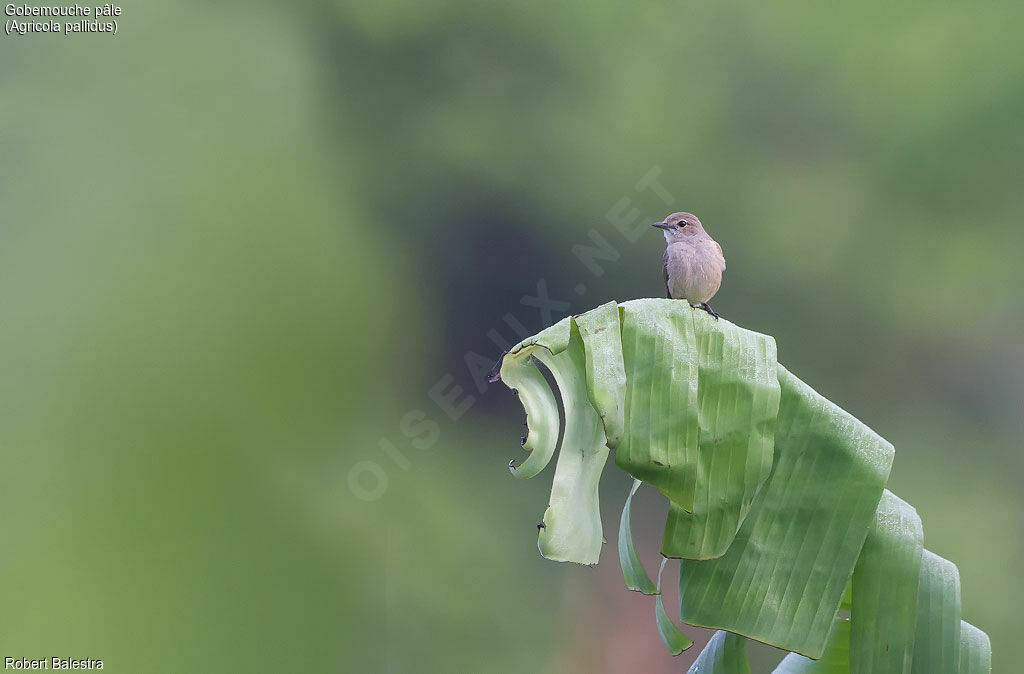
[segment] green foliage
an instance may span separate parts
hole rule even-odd
[[[819,660],[813,660],[804,656],[794,653],[787,655],[775,670],[773,674],[847,674],[852,671],[861,671],[852,668],[853,662],[850,645],[851,637],[851,625],[849,620],[839,619],[834,622],[824,653]],[[901,671],[899,670],[881,670],[885,671]]]
[[[719,557],[726,552],[749,510],[755,495],[770,472],[772,464],[775,422],[779,412],[780,389],[776,367],[776,347],[773,338],[739,328],[727,322],[715,320],[703,313],[683,312],[682,319],[694,322],[697,374],[692,383],[697,388],[696,411],[697,418],[696,473],[700,488],[695,489],[692,513],[674,503],[670,504],[670,515],[666,523],[663,550],[664,555],[689,559],[709,559]],[[650,312],[677,314],[668,300],[656,300]],[[685,375],[672,362],[663,363],[676,378]],[[677,413],[675,404],[663,412],[670,416]],[[643,353],[636,353],[632,362],[643,360]]]
[[[750,674],[750,667],[746,652],[748,640],[731,632],[719,631],[714,634],[687,674]]]
[[[596,564],[604,541],[598,501],[598,485],[609,451],[600,415],[590,401],[585,372],[585,358],[583,344],[578,328],[565,321],[537,336],[537,340],[514,350],[506,357],[502,369],[502,377],[509,368],[522,367],[533,358],[544,364],[551,372],[561,392],[566,419],[563,447],[571,447],[572,451],[560,451],[557,459],[551,493],[538,535],[538,549],[547,558],[559,561],[572,561],[584,564]]]
[[[659,576],[659,586],[655,586],[643,566],[636,549],[631,530],[631,510],[632,498],[643,483],[639,480],[634,480],[621,514],[618,541],[618,549],[620,564],[623,573],[625,584],[628,589],[641,592],[648,595],[660,594],[660,572]]]
[[[681,580],[682,620],[698,625],[732,630],[764,642],[819,658],[883,489],[892,458],[892,447],[846,413],[817,394],[780,366],[779,375],[783,393],[776,432],[775,465],[728,551],[720,558],[704,561],[683,561]]]
[[[672,655],[678,655],[693,646],[693,642],[675,625],[669,617],[665,608],[661,592],[663,572],[668,559],[663,557],[658,574],[657,593],[655,597],[655,614],[658,631],[666,647]]]
[[[656,625],[671,653],[677,654],[692,644],[667,616],[660,592],[664,560],[654,589],[638,558],[631,534],[631,502],[642,481],[651,483],[669,498],[663,554],[680,558],[680,616],[685,623],[721,629],[692,671],[728,672],[744,666],[740,635],[791,651],[777,672],[955,673],[961,670],[961,640],[968,645],[964,668],[983,667],[990,649],[984,635],[971,627],[961,628],[959,578],[955,565],[923,549],[923,529],[916,510],[885,489],[894,455],[893,447],[861,422],[811,389],[776,361],[774,340],[691,309],[686,303],[669,300],[636,300],[571,317],[513,348],[500,367],[505,383],[530,381],[521,372],[535,358],[548,367],[562,392],[567,424],[540,539],[541,554],[562,561],[596,564],[601,538],[597,483],[609,449],[616,450],[616,462],[635,477],[620,522],[619,556],[628,588],[655,595]],[[529,416],[534,395],[522,396]],[[543,417],[545,438],[551,435],[548,415]],[[848,608],[852,617],[836,619],[841,608]]]
[[[880,502],[853,575],[850,607],[852,611],[850,628],[854,647],[850,653],[851,664],[855,671],[872,672],[907,671],[913,658],[917,613],[916,608],[919,580],[922,568],[923,534],[922,524],[916,510],[886,490]]]
[[[559,415],[558,406],[547,380],[540,371],[526,360],[510,360],[510,365],[503,373],[505,383],[515,390],[526,411],[528,422],[528,434],[523,438],[522,447],[531,454],[522,464],[510,463],[510,469],[513,475],[523,478],[530,478],[539,473],[548,463],[554,454],[559,434]]]
[[[914,646],[913,674],[954,674],[959,670],[961,615],[960,581],[957,566],[925,549],[922,559],[919,587],[917,619],[917,633]]]
[[[962,621],[961,626],[960,661],[960,674],[987,674],[991,672],[991,644],[987,634],[974,626]]]
[[[695,497],[696,469],[698,444],[697,363],[693,322],[690,316],[680,313],[624,310],[622,320],[622,360],[628,355],[629,374],[625,394],[626,415],[629,422],[624,440],[615,453],[616,464],[636,478],[652,484],[680,507],[692,512]],[[638,300],[655,304],[659,300]]]

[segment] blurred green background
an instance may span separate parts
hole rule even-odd
[[[923,515],[927,547],[960,565],[965,617],[992,635],[997,672],[1024,658],[1020,618],[1023,490],[1024,310],[1024,52],[1022,3],[760,3],[420,2],[379,3],[157,2],[125,7],[117,35],[0,35],[0,656],[101,658],[117,672],[577,672],[684,671],[695,651],[672,660],[657,640],[650,600],[624,591],[612,547],[595,570],[546,562],[535,552],[536,523],[545,506],[551,472],[521,484],[504,467],[519,451],[522,411],[504,388],[479,383],[479,369],[517,337],[505,314],[531,332],[543,327],[537,282],[560,304],[552,319],[614,299],[662,295],[659,231],[627,239],[608,216],[613,210],[641,227],[673,210],[694,210],[723,245],[729,266],[715,309],[743,326],[775,335],[785,365],[897,445],[891,488]],[[655,564],[664,505],[644,493],[633,510],[644,558]],[[628,482],[612,467],[601,491],[611,543]],[[615,250],[596,276],[572,251],[593,230]],[[647,175],[674,199],[637,185]]]

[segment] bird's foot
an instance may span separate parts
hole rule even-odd
[[[691,305],[691,307],[703,310],[705,311],[715,319],[719,319],[720,315],[716,311],[712,309],[708,303],[704,302],[696,305]]]

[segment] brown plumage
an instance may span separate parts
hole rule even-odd
[[[652,224],[663,230],[667,244],[663,260],[663,267],[667,296],[672,299],[685,299],[693,306],[703,309],[716,318],[718,314],[708,305],[708,301],[715,295],[721,284],[722,274],[726,266],[721,246],[708,235],[699,219],[691,213],[681,212],[671,214],[663,221]]]

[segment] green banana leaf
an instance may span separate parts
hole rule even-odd
[[[627,497],[620,519],[618,546],[619,557],[626,587],[631,590],[641,592],[648,595],[660,594],[660,586],[657,588],[646,572],[640,560],[632,537],[631,524],[631,506],[632,498],[643,483],[639,480],[634,479],[633,484]]]
[[[778,371],[782,394],[775,440],[775,464],[729,550],[717,560],[683,561],[680,581],[683,622],[730,631],[815,658],[821,657],[848,582],[872,522],[892,461],[893,447],[847,413],[816,393],[780,365]]]
[[[582,343],[576,332],[566,351],[552,356],[540,348],[534,356],[549,368],[563,396],[566,424],[562,445],[556,464],[551,493],[538,538],[539,551],[547,558],[558,561],[577,561],[584,564],[597,564],[604,540],[599,505],[598,485],[608,454],[600,418],[590,403],[582,371],[584,363]]]
[[[955,565],[920,547],[920,523],[915,511],[887,491],[879,507],[874,526],[865,543],[865,550],[854,574],[852,619],[837,621],[821,660],[814,660],[793,652],[775,669],[776,674],[849,674],[915,672],[958,672],[962,674],[991,674],[991,647],[987,634],[960,619],[959,579]],[[918,577],[922,594],[918,598]],[[921,634],[915,635],[915,625]]]
[[[636,300],[620,304],[610,303],[577,317],[570,317],[515,346],[500,362],[500,378],[520,393],[529,427],[524,446],[531,455],[512,472],[522,477],[536,475],[551,458],[557,435],[557,404],[535,361],[549,368],[563,398],[565,426],[538,545],[543,556],[562,561],[596,564],[603,541],[597,485],[611,449],[617,464],[640,481],[649,482],[668,498],[663,554],[680,557],[680,608],[683,622],[729,631],[711,642],[699,661],[710,667],[744,644],[744,636],[793,652],[778,671],[929,672],[989,672],[992,652],[986,634],[961,621],[957,567],[922,548],[922,525],[914,509],[884,489],[895,453],[891,445],[777,364],[774,340],[692,310],[686,303],[669,300]],[[650,593],[653,587],[631,539],[630,506],[638,481],[627,498],[620,525],[619,555],[627,587]],[[659,594],[655,599],[659,630],[673,651],[680,645]],[[838,619],[841,608],[850,611],[850,620]]]
[[[687,674],[751,674],[746,649],[748,640],[741,636],[725,631],[720,630],[715,633],[689,670]]]
[[[910,674],[913,655],[918,597],[918,579],[920,574],[923,547],[923,530],[920,518],[915,509],[886,490],[880,502],[852,578],[851,625],[851,644],[850,661],[853,671],[868,673]]]
[[[537,334],[524,340],[512,348],[504,358],[508,356],[513,356],[532,347],[542,347],[553,355],[557,355],[563,351],[569,346],[573,322],[572,317],[567,317]]]
[[[776,347],[773,339],[738,327],[724,320],[716,320],[704,312],[695,315],[698,374],[697,412],[698,416],[697,485],[692,514],[672,503],[666,525],[662,551],[666,556],[690,559],[709,559],[722,556],[729,547],[749,509],[756,492],[771,470],[780,397],[780,389],[776,366]]]
[[[675,624],[669,617],[665,608],[661,592],[662,574],[668,559],[664,557],[659,568],[655,606],[656,624],[660,635],[668,650],[673,656],[678,655],[692,647],[694,643]]]
[[[579,330],[585,349],[585,367],[589,399],[600,415],[609,448],[614,449],[620,444],[624,431],[626,378],[624,366],[619,307],[612,301],[573,319]]]
[[[682,509],[692,512],[697,478],[698,424],[697,399],[698,366],[693,314],[687,304],[669,300],[638,300],[622,304],[622,336],[623,352],[628,374],[625,395],[625,417],[629,422],[615,454],[616,464],[634,477],[654,486]]]
[[[817,661],[796,653],[792,653],[786,656],[775,670],[773,674],[847,674],[851,671],[849,665],[851,642],[851,625],[849,620],[839,619],[834,622],[823,656]]]
[[[959,670],[961,674],[991,674],[991,646],[989,638],[985,633],[967,622],[961,621],[960,659]]]
[[[528,430],[522,441],[522,447],[531,454],[525,461],[517,465],[514,461],[509,464],[512,474],[521,478],[534,477],[546,467],[554,453],[558,438],[560,419],[557,403],[546,379],[532,361],[532,357],[527,354],[520,357],[514,357],[506,360],[502,373],[503,381],[516,392],[526,411]]]
[[[600,417],[590,401],[585,376],[585,358],[583,342],[578,329],[569,318],[516,347],[503,358],[500,372],[502,380],[522,381],[514,368],[525,367],[524,359],[535,358],[549,369],[561,393],[565,417],[565,430],[554,473],[551,494],[538,536],[538,548],[544,557],[557,561],[572,561],[584,564],[597,564],[604,540],[599,505],[598,485],[609,451]],[[527,439],[535,429],[530,425]]]
[[[914,648],[912,673],[917,674],[956,674],[959,670],[961,634],[961,608],[960,581],[957,567],[952,563],[925,549],[920,568],[919,597],[917,607],[917,630]]]

